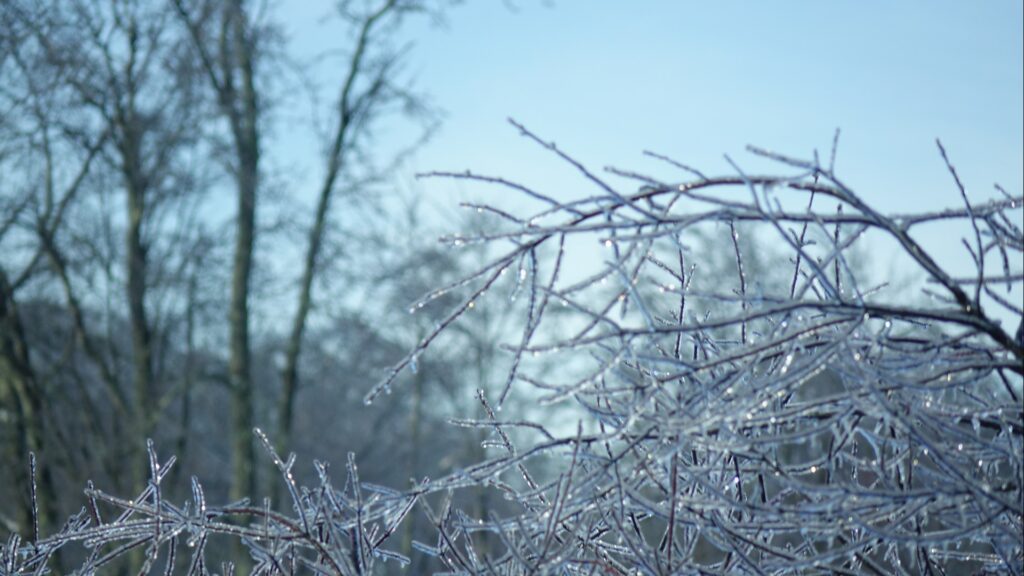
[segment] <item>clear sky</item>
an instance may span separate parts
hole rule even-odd
[[[726,1],[517,0],[512,11],[499,0],[472,0],[451,10],[445,26],[414,25],[406,30],[413,45],[406,70],[447,115],[440,132],[413,160],[408,170],[469,170],[520,180],[563,199],[593,193],[572,171],[519,136],[504,120],[512,116],[596,169],[609,165],[665,174],[640,152],[651,148],[712,173],[729,172],[723,153],[756,170],[760,165],[742,151],[749,143],[808,158],[816,147],[826,154],[835,128],[842,130],[837,172],[866,199],[888,212],[957,206],[961,200],[937,153],[934,138],[941,137],[975,200],[992,196],[994,181],[1018,195],[1024,186],[1024,16],[1020,0],[950,1]],[[305,54],[333,45],[328,26],[313,23],[330,5],[288,2],[289,34]],[[458,199],[495,197],[495,189],[467,187],[450,181],[420,182],[423,193],[441,204]],[[962,265],[965,254],[958,238],[937,230],[923,237],[928,246]]]

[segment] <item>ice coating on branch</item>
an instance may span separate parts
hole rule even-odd
[[[1024,349],[988,311],[1001,307],[1020,325],[1020,310],[991,296],[997,286],[1022,283],[1020,269],[961,278],[946,273],[908,232],[935,220],[960,220],[971,239],[985,238],[980,250],[1018,263],[1023,245],[1019,196],[900,217],[881,215],[821,164],[755,150],[782,164],[786,174],[765,176],[736,172],[713,178],[657,155],[698,178],[679,184],[611,168],[613,174],[643,182],[639,191],[622,191],[517,123],[523,135],[571,163],[594,193],[564,204],[545,195],[543,212],[502,220],[503,226],[456,238],[464,244],[494,244],[496,255],[474,273],[428,294],[409,309],[412,313],[428,302],[446,302],[451,308],[365,398],[367,404],[393,387],[399,399],[406,384],[398,374],[420,370],[440,334],[498,307],[513,309],[522,321],[505,337],[511,370],[501,382],[479,382],[478,409],[450,420],[484,448],[483,456],[440,477],[392,487],[360,482],[355,456],[349,454],[344,481],[336,486],[321,463],[313,486],[299,486],[293,474],[296,458],[280,459],[266,434],[255,432],[288,489],[290,503],[213,506],[196,478],[188,502],[170,502],[159,488],[174,461],[159,462],[155,445],[148,450],[152,480],[143,492],[124,499],[89,487],[90,507],[60,532],[27,543],[13,535],[0,550],[0,563],[9,574],[39,571],[54,550],[75,541],[93,552],[82,573],[101,567],[104,550],[141,545],[147,552],[182,548],[188,574],[210,573],[203,560],[211,535],[243,540],[263,574],[286,564],[326,574],[370,574],[412,561],[392,543],[411,514],[434,529],[436,538],[408,541],[413,557],[451,574],[906,573],[1023,573],[1024,417],[1021,408]],[[893,240],[930,283],[931,297],[912,299],[870,279],[854,248],[871,232]],[[594,253],[575,253],[582,245],[599,251],[599,269],[571,277],[562,267]],[[501,493],[500,503],[477,517],[466,494]]]

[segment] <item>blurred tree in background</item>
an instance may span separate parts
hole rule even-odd
[[[397,406],[366,411],[359,400],[369,379],[401,352],[412,328],[370,318],[351,296],[372,288],[375,277],[402,295],[418,289],[397,284],[417,279],[393,268],[413,261],[427,275],[433,266],[454,274],[462,260],[443,251],[417,255],[387,237],[383,208],[395,166],[433,131],[438,115],[410,85],[401,66],[404,47],[395,39],[407,18],[439,18],[441,7],[416,1],[340,2],[333,9],[338,41],[330,58],[343,70],[332,101],[312,113],[324,126],[308,123],[310,135],[321,140],[320,174],[312,207],[304,206],[298,193],[280,194],[282,165],[269,155],[266,140],[289,116],[281,107],[295,105],[290,91],[306,92],[303,65],[294,63],[274,15],[255,2],[9,2],[2,9],[3,136],[0,247],[3,445],[3,530],[32,538],[29,453],[38,455],[39,531],[53,532],[81,503],[74,495],[89,480],[127,494],[144,491],[149,474],[143,438],[174,448],[180,463],[163,488],[170,494],[188,494],[190,475],[200,475],[213,495],[238,499],[263,491],[289,497],[275,471],[256,458],[255,425],[269,430],[282,450],[297,447],[332,460],[350,449],[365,454],[374,433],[404,420]],[[433,446],[443,411],[418,403],[419,424],[389,437],[393,450]],[[388,123],[404,122],[411,137],[397,152],[375,146],[375,132]],[[461,368],[435,361],[419,378],[422,386],[456,386]],[[396,469],[383,459],[378,468],[381,483],[406,483],[417,463],[412,453],[402,456],[409,469]],[[272,253],[257,249],[273,241]],[[300,257],[281,261],[292,250]]]

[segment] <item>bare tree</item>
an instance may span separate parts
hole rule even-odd
[[[187,3],[181,0],[175,0],[174,5],[189,34],[217,103],[218,109],[228,125],[232,145],[231,170],[236,186],[237,210],[230,300],[228,319],[230,336],[229,353],[229,379],[232,392],[232,439],[233,477],[230,494],[237,499],[256,492],[256,479],[254,471],[255,447],[251,435],[254,423],[250,353],[250,282],[252,274],[255,237],[257,195],[259,187],[261,146],[260,131],[263,115],[257,84],[257,70],[262,40],[250,6],[242,0],[234,0],[228,3],[208,2]]]
[[[232,169],[238,192],[238,213],[229,322],[231,332],[230,359],[231,387],[234,393],[234,470],[233,493],[236,498],[254,492],[253,449],[250,432],[254,424],[249,326],[250,285],[261,152],[260,126],[267,121],[267,111],[261,102],[258,69],[268,56],[269,32],[258,22],[250,7],[241,1],[222,6],[215,3],[188,3],[179,1],[174,3],[188,31],[221,111],[228,123],[233,147]],[[283,447],[291,444],[293,417],[303,339],[313,301],[313,287],[328,227],[331,203],[340,186],[364,188],[366,175],[354,170],[365,154],[364,142],[380,116],[391,113],[396,104],[406,110],[416,109],[414,98],[397,83],[398,54],[389,47],[386,35],[406,14],[423,9],[420,2],[389,0],[365,12],[345,2],[338,10],[352,34],[352,46],[332,113],[334,125],[324,151],[324,169],[312,222],[305,239],[305,254],[300,273],[297,305],[286,347],[282,372],[283,392],[278,413],[278,441]]]
[[[358,173],[345,177],[368,151],[364,150],[366,140],[381,117],[393,112],[417,111],[422,108],[416,96],[398,84],[398,66],[400,53],[389,46],[386,33],[392,30],[409,14],[426,10],[425,4],[417,0],[387,0],[364,11],[345,1],[338,8],[343,19],[352,32],[352,45],[348,51],[344,74],[334,106],[334,126],[324,154],[324,172],[317,199],[313,222],[305,238],[306,244],[297,298],[297,304],[285,350],[284,365],[282,369],[282,399],[279,406],[277,441],[283,450],[289,450],[292,442],[295,401],[299,386],[299,365],[304,335],[313,303],[313,281],[317,273],[332,202],[339,186],[346,185],[351,189],[346,191],[350,197],[366,187]]]
[[[151,316],[150,288],[156,275],[150,258],[157,250],[158,233],[168,212],[182,207],[178,201],[189,194],[192,182],[180,169],[182,149],[193,144],[198,127],[194,91],[189,88],[192,74],[168,37],[172,13],[165,7],[134,3],[113,3],[107,8],[87,3],[41,5],[28,18],[35,20],[34,34],[51,72],[92,115],[95,134],[90,139],[110,144],[101,150],[125,194],[124,265],[125,274],[124,293],[131,336],[131,392],[121,394],[130,433],[150,436],[160,415],[161,395],[169,391],[157,389],[155,379],[157,326]],[[67,276],[60,248],[51,231],[41,240],[60,276]],[[142,488],[146,474],[141,451],[135,452],[131,486],[134,491]],[[83,321],[75,321],[83,335],[88,331]],[[105,369],[115,379],[115,368]],[[68,300],[81,300],[69,292]]]
[[[115,441],[116,437],[153,436],[168,404],[182,391],[166,361],[169,334],[174,331],[173,308],[153,298],[172,292],[193,237],[189,212],[197,191],[192,170],[184,168],[183,151],[193,145],[198,120],[190,76],[165,25],[173,14],[165,7],[134,3],[39,3],[6,6],[3,15],[3,100],[9,121],[2,126],[5,145],[14,148],[2,197],[13,207],[0,238],[4,246],[3,281],[3,386],[15,410],[16,449],[7,457],[16,481],[11,496],[24,503],[14,530],[49,531],[60,527],[61,504],[67,504],[65,487],[92,478],[112,482],[126,491],[142,491],[147,476],[143,446]],[[48,308],[49,298],[64,300],[63,310]],[[30,472],[36,476],[39,490],[31,490]],[[105,309],[108,332],[104,333],[100,310]]]
[[[3,194],[1,207],[3,218],[0,228],[0,243],[7,255],[0,264],[0,406],[9,425],[5,427],[4,452],[8,461],[21,463],[8,475],[15,492],[7,496],[17,503],[13,518],[5,515],[1,517],[4,528],[11,533],[52,530],[60,521],[56,506],[57,494],[51,467],[42,467],[38,485],[44,505],[37,515],[28,496],[34,485],[26,459],[32,455],[44,453],[49,439],[44,425],[46,412],[45,387],[31,362],[31,346],[27,338],[19,302],[19,291],[38,273],[43,254],[41,249],[24,258],[16,259],[14,247],[25,227],[39,226],[50,230],[60,225],[68,199],[76,192],[81,179],[76,179],[63,195],[52,173],[48,172],[42,196]],[[28,113],[24,117],[8,116],[0,125],[7,138],[0,156],[0,163],[5,173],[14,174],[33,153],[46,145],[51,127],[36,80],[27,73],[25,60],[19,52],[20,44],[32,31],[11,14],[6,14],[0,23],[8,33],[0,47],[0,52],[5,56],[0,63],[0,78],[4,78],[6,87],[2,92],[4,106],[9,110]],[[26,184],[11,176],[4,184],[8,188],[19,188]],[[95,155],[90,153],[83,163],[80,173],[85,172]],[[43,138],[31,138],[39,130]],[[33,456],[32,473],[36,470],[36,462]]]

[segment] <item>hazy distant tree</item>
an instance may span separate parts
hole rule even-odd
[[[43,2],[7,5],[3,13],[3,99],[10,120],[2,126],[4,144],[11,147],[4,198],[15,209],[6,224],[3,307],[7,327],[2,337],[10,383],[23,421],[13,423],[24,439],[8,459],[18,478],[17,500],[28,502],[28,452],[37,455],[42,526],[59,525],[57,484],[79,486],[86,478],[111,479],[126,492],[142,492],[148,475],[143,445],[109,441],[114,437],[154,436],[167,405],[181,393],[176,368],[167,362],[181,302],[171,294],[192,262],[190,251],[196,237],[195,207],[202,170],[188,164],[199,132],[199,111],[189,69],[167,25],[174,15],[166,6],[135,3]],[[64,311],[44,305],[49,298],[63,300]],[[23,532],[31,525],[25,512],[19,523]]]
[[[260,136],[265,110],[261,102],[257,76],[260,62],[269,46],[250,4],[241,0],[226,2],[188,2],[177,0],[173,3],[188,32],[220,113],[227,123],[231,150],[227,161],[236,186],[237,211],[228,321],[229,329],[229,383],[232,393],[232,471],[231,498],[239,499],[256,492],[256,478],[254,470],[255,448],[250,432],[254,425],[250,352],[250,285],[256,229],[256,211],[261,165],[262,144]]]
[[[399,73],[400,53],[389,36],[407,15],[427,10],[426,3],[416,0],[386,0],[365,8],[354,2],[343,2],[337,7],[343,24],[350,30],[351,38],[343,65],[343,76],[331,115],[333,126],[324,145],[323,170],[313,220],[305,239],[305,254],[302,264],[296,308],[292,321],[281,375],[283,389],[278,418],[277,443],[285,450],[291,449],[294,409],[299,382],[299,364],[304,335],[313,303],[313,281],[319,269],[333,198],[341,191],[350,202],[356,195],[370,192],[366,182],[381,177],[367,168],[364,158],[374,154],[367,144],[381,119],[393,114],[413,115],[424,111],[419,97],[401,86]]]
[[[269,65],[275,43],[273,28],[247,2],[175,2],[229,128],[234,150],[230,160],[238,191],[238,213],[230,313],[231,341],[231,385],[234,392],[234,496],[240,497],[255,488],[253,469],[254,448],[249,435],[254,423],[250,361],[249,319],[256,211],[262,170],[261,127],[268,122],[267,87],[260,79],[261,68]],[[322,171],[313,217],[305,236],[296,305],[281,371],[283,394],[278,408],[276,440],[281,447],[290,446],[303,338],[313,304],[313,289],[329,225],[332,200],[341,191],[350,197],[368,190],[366,183],[380,175],[367,171],[366,157],[374,155],[367,145],[380,119],[392,114],[414,114],[421,109],[418,99],[399,84],[399,53],[389,36],[407,15],[426,10],[422,1],[387,0],[369,8],[349,1],[338,4],[339,25],[349,37],[340,84],[329,116],[333,125],[323,146]]]

